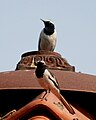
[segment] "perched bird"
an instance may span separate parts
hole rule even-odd
[[[44,23],[45,26],[42,30],[40,34],[38,46],[38,50],[45,50],[50,51],[54,51],[56,44],[56,32],[54,23],[52,21],[46,20],[46,21],[41,19]]]
[[[75,114],[75,113],[72,107],[71,108],[71,104],[70,106],[69,104],[60,93],[60,90],[58,82],[55,77],[48,69],[44,61],[41,61],[37,62],[37,67],[35,71],[36,76],[38,79],[38,81],[41,86],[42,87],[47,91],[43,98],[44,98],[48,91],[50,94],[50,90],[60,101],[61,99],[61,101],[65,106],[67,109],[71,114]]]

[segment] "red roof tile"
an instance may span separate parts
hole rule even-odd
[[[51,70],[54,74],[59,82],[61,90],[65,90],[80,91],[92,92],[96,93],[96,76],[80,73],[66,71],[60,70]],[[7,72],[1,72],[0,75],[0,89],[42,89],[38,83],[36,79],[34,71],[36,70],[33,69],[31,70],[22,70]]]

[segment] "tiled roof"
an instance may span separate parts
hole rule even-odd
[[[41,95],[36,98],[36,100],[34,100],[23,107],[13,114],[9,116],[6,120],[17,120],[21,118],[21,119],[25,119],[26,117],[26,120],[29,118],[29,120],[33,120],[35,116],[35,119],[44,120],[44,119],[47,120],[89,120],[92,118],[88,118],[86,115],[85,113],[85,115],[83,114],[72,106],[75,111],[75,114],[74,115],[69,113],[69,112],[66,108],[61,102],[56,96],[51,93],[45,98],[48,100],[43,99],[42,101],[41,99],[44,93],[41,94]]]
[[[66,92],[66,90],[71,92],[73,91],[78,92],[76,91],[80,91],[84,93],[94,93],[95,97],[96,95],[96,88],[95,90],[96,86],[96,76],[80,73],[66,71],[60,70],[51,70],[51,71],[56,77],[60,85],[61,90]],[[31,69],[33,70],[22,70],[6,72],[1,72],[0,75],[0,88],[1,92],[3,90],[5,91],[6,90],[23,90],[23,89],[26,90],[28,89],[33,90],[33,94],[35,89],[36,90],[37,88],[37,90],[42,89],[38,83],[34,73],[35,69]],[[90,102],[91,106],[95,105],[94,102],[93,97]],[[71,98],[72,96],[71,100],[76,102],[75,99],[79,100],[76,97],[76,94],[73,99],[72,95]],[[53,97],[51,96],[50,100],[52,100]],[[90,110],[92,111],[96,110],[94,106],[94,110]],[[87,102],[86,100],[86,104],[88,104],[88,100]],[[76,112],[76,110],[78,109],[74,108]],[[20,97],[19,95],[19,99],[21,99]],[[69,117],[70,119],[70,115],[68,115]],[[8,99],[11,99],[11,95],[10,98]],[[17,91],[18,94],[19,91]],[[64,95],[66,95],[65,92]],[[71,96],[67,97],[70,98],[70,97]],[[31,92],[30,95],[31,97]],[[33,100],[32,103],[33,105]],[[92,105],[91,104],[92,102],[92,104],[94,105]],[[87,100],[87,98],[85,99]],[[82,97],[81,98],[82,100]]]
[[[16,71],[2,72],[0,74],[0,97],[1,95],[0,104],[0,113],[1,115],[4,111],[3,115],[10,110],[14,109],[14,106],[15,107],[17,111],[8,118],[8,120],[17,120],[23,116],[25,120],[26,120],[27,115],[31,117],[30,118],[29,120],[34,120],[38,119],[43,120],[50,120],[50,114],[53,120],[55,116],[57,120],[79,120],[90,120],[94,120],[93,116],[96,117],[96,102],[95,104],[96,98],[96,76],[82,73],[79,73],[75,72],[75,67],[70,65],[65,58],[62,58],[60,54],[54,52],[46,51],[32,51],[34,52],[29,52],[22,55],[21,58],[20,62],[17,64]],[[64,105],[62,106],[61,102],[56,96],[51,93],[48,95],[47,100],[41,100],[40,97],[43,93],[41,94],[40,90],[42,90],[41,86],[38,84],[37,79],[35,75],[35,62],[39,60],[44,60],[52,73],[55,75],[59,83],[61,91],[61,93],[67,100],[71,105],[72,103],[72,107],[75,111],[75,115],[70,114]],[[43,113],[39,115],[38,109],[40,112],[43,108]],[[14,110],[13,111],[8,113],[7,116],[14,112]],[[34,115],[30,116],[30,112]],[[35,115],[33,111],[36,110]],[[41,95],[37,97],[36,96],[40,94]],[[48,111],[48,114],[44,114],[47,113]],[[63,110],[60,109],[64,108],[63,109]],[[30,103],[28,102],[31,101]]]
[[[56,77],[60,85],[61,90],[66,90],[79,91],[83,91],[96,93],[96,76],[91,75],[87,74],[72,72],[60,70],[51,70],[51,71]],[[36,70],[33,69],[31,70],[22,70],[6,72],[1,72],[0,75],[0,89],[42,89],[38,83],[36,79],[34,71]]]

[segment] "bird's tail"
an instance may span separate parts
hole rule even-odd
[[[56,90],[53,92],[52,90],[52,92],[63,104],[71,114],[75,114],[75,112],[71,106],[60,93],[61,92]]]
[[[75,112],[71,106],[60,93],[60,99],[61,101],[67,109],[71,114],[75,114]]]

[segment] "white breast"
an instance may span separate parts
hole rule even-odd
[[[41,38],[40,43],[40,49],[42,50],[46,50],[53,51],[55,49],[56,43],[56,31],[51,35],[46,35],[42,29],[40,36],[40,40]]]

